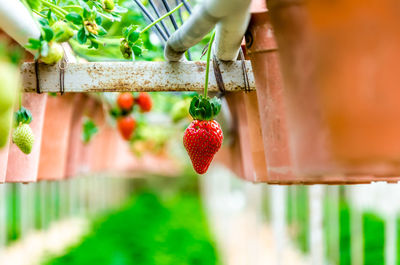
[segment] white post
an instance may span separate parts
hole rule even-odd
[[[247,200],[247,207],[249,211],[251,219],[249,220],[250,232],[249,236],[250,240],[244,244],[248,247],[247,256],[247,263],[256,265],[265,263],[261,259],[260,253],[262,252],[261,243],[261,234],[260,232],[262,228],[262,185],[256,185],[252,183],[246,183],[245,189]]]
[[[309,187],[308,191],[309,193],[309,209],[310,229],[309,227],[310,235],[311,264],[316,265],[320,265],[325,264],[324,257],[325,249],[324,245],[323,230],[323,200],[324,186],[320,185],[314,185]]]
[[[271,204],[272,214],[272,225],[274,232],[274,242],[276,242],[276,261],[277,261],[276,265],[284,265],[283,262],[284,258],[283,256],[287,238],[286,231],[286,220],[285,216],[286,212],[286,195],[287,187],[283,186],[272,186],[271,189],[271,195],[272,201],[271,199],[272,206]]]
[[[385,238],[385,264],[388,265],[394,265],[396,264],[397,254],[397,222],[395,214],[393,214],[395,213],[391,214],[386,217]]]

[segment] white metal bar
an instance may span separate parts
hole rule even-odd
[[[108,91],[112,92],[123,91],[196,91],[203,90],[206,64],[205,62],[151,62],[139,61],[137,62],[109,62],[67,63],[64,74],[64,86],[65,92],[101,92]],[[226,91],[237,91],[245,89],[242,68],[240,60],[233,62],[225,62],[220,64],[220,67],[225,86]],[[43,92],[56,92],[60,91],[60,68],[57,66],[51,66],[39,64],[39,72],[40,90]],[[24,63],[21,67],[21,71],[23,78],[23,86],[25,92],[36,92],[36,80],[35,67],[34,63]],[[250,62],[246,60],[246,66],[251,91],[255,89],[255,83]],[[209,91],[218,91],[214,75],[210,73],[209,87]],[[213,71],[211,64],[211,71]]]

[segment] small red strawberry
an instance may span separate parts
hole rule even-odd
[[[190,106],[189,111],[194,120],[185,131],[183,139],[184,146],[188,153],[195,170],[198,174],[204,174],[208,169],[216,152],[220,149],[223,141],[223,133],[220,126],[217,121],[213,120],[213,117],[219,113],[221,105],[220,104],[220,100],[216,98],[211,99],[202,97],[203,96],[197,97],[197,96],[193,98]]]
[[[150,96],[147,92],[140,92],[139,95],[136,100],[142,112],[149,112],[152,108],[152,100]]]
[[[118,117],[117,123],[119,131],[124,139],[129,141],[136,127],[136,122],[134,118],[130,116],[123,116],[119,118]]]
[[[120,93],[117,99],[117,103],[120,108],[125,111],[129,111],[132,109],[134,102],[134,98],[132,94],[128,92]]]

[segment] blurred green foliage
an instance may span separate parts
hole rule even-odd
[[[350,208],[348,204],[348,203],[343,200],[340,201],[339,210],[339,224],[340,238],[339,236],[340,242],[339,246],[340,252],[340,265],[350,265],[351,263],[351,242],[350,219]]]
[[[286,216],[289,227],[289,233],[294,239],[301,251],[308,253],[309,251],[309,204],[308,187],[304,186],[293,186],[288,188],[287,211],[287,216]]]
[[[214,244],[210,234],[198,192],[197,180],[192,175],[184,178],[150,178],[146,180],[137,180],[133,185],[135,189],[133,198],[120,210],[109,214],[102,217],[94,223],[91,231],[80,244],[69,249],[67,255],[49,260],[46,264],[58,265],[65,264],[81,265],[85,264],[112,265],[122,264],[127,265],[131,264],[140,265],[191,265],[207,265],[218,264],[218,259]]]
[[[363,236],[364,248],[364,265],[381,265],[385,264],[385,224],[383,219],[374,213],[368,212],[363,214]]]

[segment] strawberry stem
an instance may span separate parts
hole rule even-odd
[[[207,56],[206,73],[205,79],[204,94],[204,98],[207,98],[208,89],[209,73],[210,61],[212,46],[214,39],[215,35],[215,31],[213,31],[213,32],[210,39],[207,52]]]
[[[156,20],[144,28],[140,33],[141,34],[142,34],[152,27],[153,26],[162,20],[170,15],[176,11],[181,7],[183,6],[183,3],[180,4],[173,9]]]

